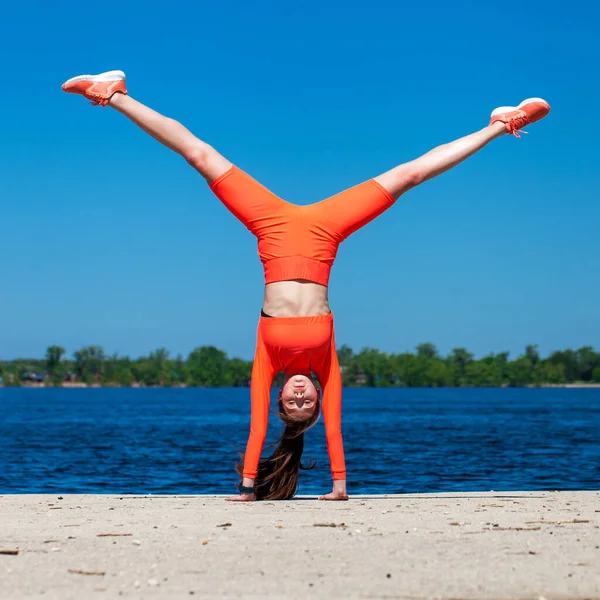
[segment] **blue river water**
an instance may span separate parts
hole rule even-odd
[[[371,494],[467,491],[583,490],[600,488],[600,389],[345,389],[343,425],[349,493]],[[235,493],[236,476],[233,468],[239,452],[244,450],[249,426],[249,389],[4,389],[0,389],[0,493],[58,493],[170,494]],[[316,469],[301,473],[299,494],[316,494],[328,491],[331,484],[322,418],[306,436],[305,457],[318,459]],[[265,451],[281,430],[278,418],[272,415]]]

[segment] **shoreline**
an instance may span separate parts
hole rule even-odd
[[[170,386],[134,384],[126,386],[118,384],[111,384],[105,385],[74,382],[57,385],[42,383],[33,383],[25,382],[18,386],[0,384],[0,389],[17,389],[21,388],[36,389],[52,388],[61,389],[94,389],[98,388],[107,389],[115,388],[132,389],[222,389],[220,388],[212,388],[208,386],[194,386],[186,384],[181,384]],[[548,384],[516,386],[463,386],[459,387],[441,386],[423,388],[415,387],[379,387],[353,386],[344,386],[344,389],[537,389],[600,389],[600,383],[567,383],[565,384]],[[239,387],[245,387],[249,389],[249,386],[236,386]]]
[[[502,492],[355,496],[347,502],[322,502],[307,496],[281,502],[229,503],[219,496],[0,495],[0,597],[18,600],[42,595],[49,600],[64,600],[96,597],[165,598],[378,598],[491,600],[600,599],[600,492]]]

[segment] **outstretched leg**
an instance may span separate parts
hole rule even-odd
[[[542,118],[548,114],[550,107],[544,100],[536,98],[526,100],[516,107],[501,107],[493,111],[489,125],[481,130],[452,142],[438,147],[410,162],[398,166],[372,179],[338,194],[312,206],[316,218],[322,220],[322,229],[326,231],[329,237],[340,242],[387,210],[402,194],[414,187],[452,168],[480,150],[493,140],[507,133],[520,137],[521,128]]]
[[[84,75],[72,78],[63,84],[62,89],[67,92],[83,95],[97,105],[110,106],[124,115],[159,142],[182,156],[210,183],[218,178],[231,168],[232,164],[209,145],[196,137],[180,123],[159,113],[128,96],[125,81],[125,74],[121,71],[111,71],[98,75]]]
[[[159,142],[182,156],[207,180],[213,193],[219,198],[229,211],[241,221],[259,239],[275,225],[281,227],[289,212],[289,205],[255,180],[232,164],[209,145],[196,137],[180,123],[162,115],[128,96],[125,80],[125,74],[121,71],[110,71],[97,75],[82,75],[70,79],[63,84],[62,89],[66,92],[82,95],[96,105],[110,106],[124,115]]]
[[[505,106],[495,109],[492,113],[489,125],[481,130],[450,143],[437,147],[419,158],[396,167],[374,179],[381,185],[396,199],[410,189],[454,167],[480,150],[493,140],[507,133],[520,137],[522,127],[541,119],[549,113],[550,107],[546,101],[540,98],[530,98],[515,107]]]
[[[376,177],[375,181],[387,190],[394,199],[396,199],[412,188],[454,167],[476,153],[493,140],[507,133],[504,122],[498,121],[479,131],[449,143],[439,146],[416,159],[398,166]]]
[[[192,166],[210,183],[219,177],[232,167],[232,163],[225,158],[209,145],[196,137],[189,130],[176,120],[162,115],[127,95],[116,93],[108,100],[108,105],[124,115],[159,142],[182,156]]]
[[[219,177],[232,167],[231,163],[208,144],[199,139],[180,123],[173,119],[162,115],[127,95],[116,93],[109,100],[107,105],[123,114],[159,142],[182,156],[192,166],[210,183]]]
[[[429,179],[450,169],[476,152],[492,140],[506,133],[505,124],[495,123],[480,131],[445,145],[436,148],[417,159],[394,168],[375,178],[353,187],[312,206],[308,210],[315,212],[313,219],[320,221],[330,237],[340,242],[373,220],[394,204],[396,199],[410,189]]]

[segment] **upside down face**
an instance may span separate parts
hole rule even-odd
[[[306,420],[313,416],[319,397],[319,393],[311,378],[303,374],[290,375],[286,374],[285,382],[280,391],[279,398],[283,409],[289,417],[301,421]]]

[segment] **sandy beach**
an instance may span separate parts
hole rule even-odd
[[[7,495],[0,497],[0,598],[10,600],[23,598],[68,599],[127,597],[150,598],[335,598],[548,599],[600,599],[600,492],[494,492],[356,497],[347,502],[325,503],[306,496],[291,501],[233,504],[213,496]]]

